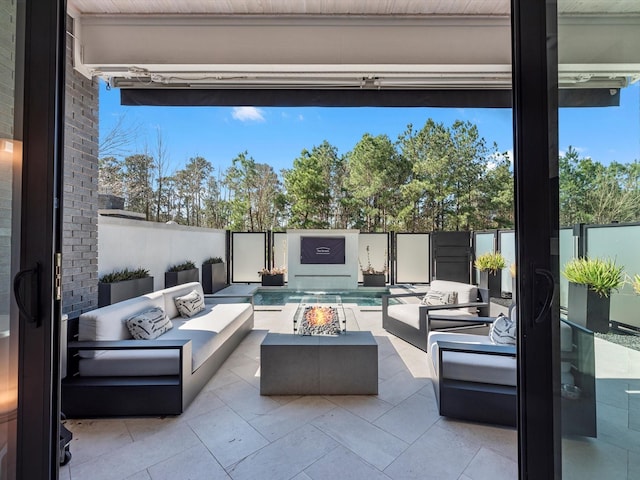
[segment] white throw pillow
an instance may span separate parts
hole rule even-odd
[[[439,305],[445,305],[454,304],[458,303],[458,297],[457,292],[453,291],[439,291],[431,290],[426,293],[421,301],[421,304],[426,305],[434,306]]]
[[[153,340],[174,327],[172,323],[161,307],[156,307],[142,312],[131,317],[126,320],[126,325],[133,338],[139,340]]]
[[[515,345],[517,340],[517,324],[515,319],[510,319],[502,314],[501,313],[491,325],[489,335],[491,342],[495,344],[508,344]]]
[[[204,300],[203,296],[199,294],[195,289],[188,294],[180,297],[176,297],[174,301],[177,309],[181,317],[189,318],[195,315],[204,309]]]

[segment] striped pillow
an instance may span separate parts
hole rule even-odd
[[[126,325],[133,338],[139,340],[153,340],[174,327],[172,323],[161,307],[155,307],[130,317],[126,321]]]
[[[195,315],[204,309],[204,300],[203,296],[199,294],[195,289],[188,294],[180,297],[176,297],[174,301],[177,309],[181,317],[187,318]]]
[[[489,334],[489,338],[493,344],[508,344],[515,345],[517,340],[517,324],[515,319],[511,319],[501,314],[500,314],[491,325]]]
[[[458,302],[457,292],[453,291],[446,292],[444,291],[429,290],[424,296],[421,302],[422,305],[430,305],[430,306],[454,304]]]

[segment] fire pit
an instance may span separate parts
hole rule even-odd
[[[314,304],[316,305],[301,304],[298,309],[294,318],[294,331],[301,335],[339,335],[343,330],[340,323],[345,323],[344,316],[344,312],[340,304],[336,306],[332,305]]]

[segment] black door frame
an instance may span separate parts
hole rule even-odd
[[[512,0],[512,47],[516,246],[518,317],[518,399],[519,479],[561,479],[561,450],[559,388],[559,362],[558,237],[559,233],[558,198],[558,160],[557,9],[556,0]],[[553,301],[549,303],[547,295],[553,293]]]
[[[66,6],[64,0],[18,0],[18,18],[24,33],[24,40],[19,34],[16,73],[16,115],[15,138],[23,141],[22,179],[20,205],[20,237],[19,267],[21,271],[36,269],[30,276],[34,288],[28,290],[27,295],[34,295],[29,311],[20,313],[19,328],[18,403],[17,424],[17,455],[16,472],[19,479],[42,479],[57,478],[59,461],[59,340],[60,302],[56,297],[54,289],[54,256],[60,247],[60,203],[63,136],[63,116]]]
[[[541,271],[555,271],[557,283],[557,250],[549,240],[557,242],[557,113],[557,83],[556,0],[512,0],[512,21],[514,144],[516,179],[516,212],[519,315],[521,326],[519,336],[519,434],[520,478],[560,478],[560,441],[557,397],[554,392],[558,359],[556,323],[557,298],[553,305],[553,313],[545,312],[536,324],[534,317],[545,291],[537,282]],[[58,366],[59,304],[54,295],[54,256],[60,245],[60,192],[64,86],[65,0],[18,0],[25,21],[23,133],[16,131],[16,138],[24,140],[20,269],[27,269],[40,265],[39,328],[22,316],[20,323],[20,350],[18,428],[18,478],[53,478],[57,477],[58,449],[59,370]]]

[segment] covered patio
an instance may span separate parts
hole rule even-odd
[[[360,328],[372,331],[378,344],[379,394],[360,396],[260,396],[260,344],[268,331],[290,333],[292,327],[282,309],[258,307],[255,313],[255,327],[185,412],[178,417],[67,420],[66,425],[74,433],[72,462],[61,468],[60,479],[161,479],[165,478],[294,479],[356,478],[393,479],[486,479],[509,480],[517,478],[517,434],[515,429],[455,420],[439,416],[426,353],[387,333],[381,326],[380,312],[361,307],[356,314]],[[575,437],[563,440],[564,453],[574,468],[563,477],[570,479],[599,478],[636,478],[640,473],[640,465],[636,459],[637,432],[634,428],[637,409],[626,401],[621,391],[640,388],[640,352],[596,338],[596,361],[598,424],[598,438]],[[617,459],[601,463],[602,458]]]

